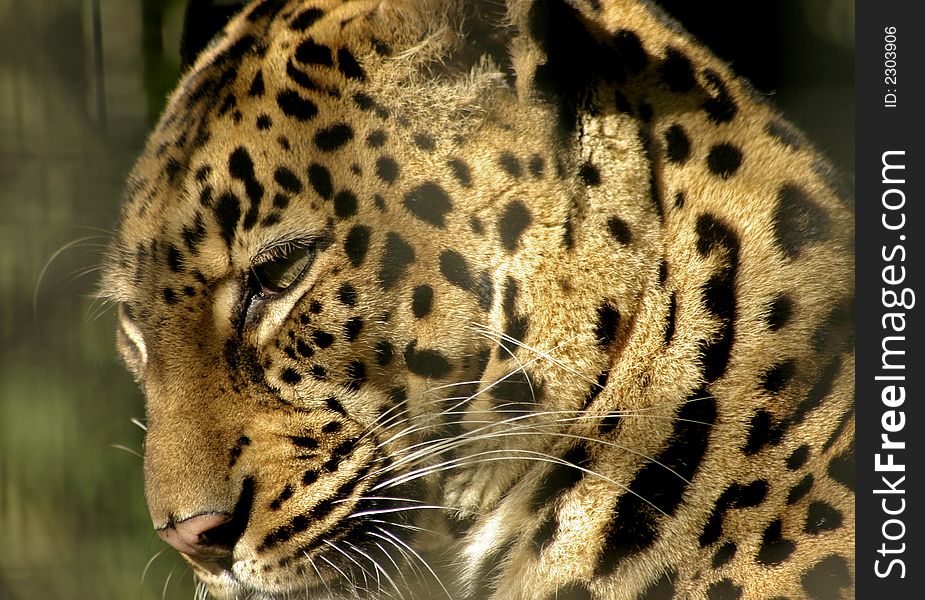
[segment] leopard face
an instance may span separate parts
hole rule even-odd
[[[742,81],[646,1],[262,0],[248,4],[187,70],[131,177],[101,291],[119,304],[118,346],[146,397],[145,489],[154,527],[162,538],[182,553],[214,598],[622,598],[848,597],[853,590],[852,226],[850,203],[825,160]]]

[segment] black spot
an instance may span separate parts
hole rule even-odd
[[[322,303],[317,300],[312,300],[309,307],[309,311],[314,314],[319,314],[322,310]]]
[[[386,340],[381,340],[375,345],[376,361],[379,366],[386,366],[391,363],[394,356],[394,349],[391,343]]]
[[[363,92],[357,92],[352,95],[352,98],[359,108],[364,111],[369,111],[377,107],[377,103],[370,95]]]
[[[295,31],[303,31],[312,25],[324,14],[322,10],[317,8],[310,8],[299,13],[291,22],[289,28]]]
[[[653,115],[653,109],[651,104],[645,101],[641,101],[639,104],[637,109],[639,117],[644,123],[648,123],[652,121]]]
[[[806,474],[800,481],[789,490],[788,496],[786,502],[788,505],[792,505],[798,502],[810,492],[814,484],[814,478],[812,474]]]
[[[293,60],[288,60],[286,67],[286,74],[289,78],[291,80],[304,89],[313,92],[318,90],[319,86],[309,75],[297,68]]]
[[[692,89],[696,83],[692,65],[689,59],[680,51],[674,48],[669,47],[660,67],[661,75],[664,82],[672,92],[686,92]]]
[[[718,541],[722,535],[723,525],[723,520],[727,511],[732,508],[738,509],[754,507],[760,505],[766,497],[768,489],[768,483],[763,480],[755,480],[746,485],[735,483],[728,486],[720,496],[713,508],[709,517],[705,523],[699,539],[700,546],[704,547]]]
[[[519,346],[516,342],[507,340],[524,341],[529,333],[529,316],[519,314],[510,316],[506,321],[504,332],[505,337],[500,342],[497,351],[497,355],[499,359],[503,359],[513,355]]]
[[[305,358],[309,358],[313,356],[314,352],[313,348],[300,339],[296,341],[296,349],[299,354],[300,355]]]
[[[680,209],[684,207],[686,199],[684,191],[678,191],[675,196],[674,200],[674,204],[675,208]]]
[[[851,574],[847,561],[839,555],[831,554],[817,563],[801,577],[801,585],[812,600],[836,600],[841,597],[840,589],[851,587]]]
[[[347,123],[337,123],[318,130],[314,136],[314,142],[317,148],[323,152],[332,152],[346,145],[354,136],[354,131]]]
[[[445,376],[451,372],[452,367],[448,359],[439,352],[435,350],[428,349],[420,350],[416,350],[416,340],[408,344],[403,354],[406,364],[411,372],[422,377],[433,378],[440,378]]]
[[[713,87],[716,94],[704,102],[702,106],[706,112],[708,117],[713,123],[717,124],[729,122],[734,118],[737,111],[737,107],[719,74],[710,69],[706,69],[703,74],[705,79],[709,85]]]
[[[797,150],[805,144],[802,134],[791,125],[786,122],[778,120],[771,120],[765,124],[765,131],[772,137],[776,139],[790,149]]]
[[[445,227],[445,215],[452,210],[452,203],[448,194],[440,185],[432,181],[427,181],[413,189],[404,196],[403,204],[412,214],[421,220],[441,228]]]
[[[662,574],[660,578],[655,581],[636,598],[639,600],[671,600],[675,598],[675,587],[674,580],[677,576],[677,572],[671,571]]]
[[[471,187],[472,182],[471,179],[471,172],[469,167],[462,159],[455,158],[448,161],[447,164],[450,168],[454,176],[459,182],[459,183],[465,187]]]
[[[729,578],[725,578],[710,585],[707,591],[708,600],[737,600],[742,597],[742,587],[735,585]]]
[[[691,394],[678,412],[671,435],[667,441],[667,445],[654,459],[643,466],[617,502],[614,519],[606,535],[603,552],[597,566],[596,575],[610,575],[624,559],[651,546],[656,540],[658,523],[663,514],[672,517],[681,501],[689,482],[693,480],[709,444],[709,435],[716,418],[717,408],[715,400],[701,388]]]
[[[235,237],[237,224],[241,216],[241,209],[240,202],[236,195],[226,192],[221,195],[216,202],[213,210],[221,232],[222,239],[225,241],[226,245],[230,247]]]
[[[509,319],[515,318],[517,314],[516,304],[518,293],[518,287],[517,282],[512,276],[506,276],[502,298],[502,309],[506,318]]]
[[[353,267],[359,267],[363,262],[368,251],[370,235],[370,228],[362,225],[354,225],[348,232],[345,238],[344,245],[344,251]]]
[[[471,292],[473,289],[473,284],[468,265],[465,258],[459,253],[453,250],[444,250],[440,256],[440,269],[441,273],[448,282],[462,290]]]
[[[393,184],[398,175],[399,169],[398,164],[391,156],[382,156],[377,159],[376,164],[376,174],[380,179],[389,184]]]
[[[584,408],[588,408],[603,390],[607,383],[610,373],[609,369],[604,369],[598,376],[595,382],[590,385],[589,393],[587,393],[583,404]]]
[[[755,454],[768,444],[775,445],[779,443],[783,434],[783,429],[778,425],[774,424],[772,416],[766,410],[758,410],[749,422],[748,435],[746,443],[742,450],[745,455],[750,456]]]
[[[530,225],[532,218],[530,212],[524,204],[517,199],[507,204],[499,218],[498,225],[499,236],[503,247],[509,252],[513,252],[519,244],[520,237],[526,228]]]
[[[319,442],[316,438],[308,436],[289,436],[290,442],[299,449],[310,450],[317,450],[320,446]]]
[[[313,339],[315,343],[318,347],[323,349],[327,348],[333,344],[334,340],[334,336],[329,333],[325,332],[321,330],[316,330],[312,335]]]
[[[604,302],[597,310],[597,321],[594,333],[595,337],[600,345],[604,346],[608,346],[615,340],[620,323],[620,313],[618,309],[608,302]]]
[[[314,379],[319,380],[323,380],[327,377],[327,372],[325,368],[320,365],[315,365],[311,367],[311,373]]]
[[[281,378],[284,383],[291,385],[299,383],[302,379],[301,375],[291,368],[286,368],[281,374]]]
[[[668,345],[671,341],[675,332],[676,324],[677,299],[675,293],[673,292],[670,297],[669,310],[666,319],[666,325],[664,335],[664,344]]]
[[[809,504],[803,530],[806,534],[816,535],[822,532],[837,529],[842,526],[843,520],[842,513],[831,505],[824,501],[814,501]]]
[[[174,290],[168,287],[164,287],[162,291],[163,298],[168,305],[175,305],[179,300]]]
[[[724,179],[726,179],[734,175],[741,165],[743,158],[741,150],[735,145],[728,143],[715,144],[711,147],[707,157],[707,165],[711,173]]]
[[[372,38],[371,41],[373,44],[374,50],[378,55],[383,56],[389,56],[393,53],[390,47],[387,43],[375,38]]]
[[[263,77],[262,70],[258,70],[253,79],[247,95],[253,97],[262,97],[265,91],[264,79]]]
[[[846,307],[844,301],[837,304],[828,312],[825,318],[816,331],[814,331],[811,340],[813,350],[824,355],[835,355],[851,351],[853,347],[853,300],[849,300]]]
[[[273,207],[281,210],[285,210],[289,205],[291,198],[285,194],[273,194]]]
[[[519,160],[512,152],[503,152],[497,161],[500,167],[509,175],[515,178],[518,178],[522,176],[523,170]]]
[[[534,154],[531,157],[528,163],[528,169],[531,175],[535,178],[539,178],[543,176],[545,172],[545,161],[540,155]]]
[[[387,134],[383,130],[379,129],[368,134],[366,138],[366,143],[372,148],[378,148],[384,145],[387,139]]]
[[[277,95],[277,104],[282,112],[287,116],[300,121],[307,121],[312,119],[317,115],[318,111],[317,106],[310,100],[302,97],[295,90],[289,89],[281,90]]]
[[[277,168],[274,174],[274,179],[282,189],[292,194],[299,194],[302,190],[302,184],[298,177],[293,172],[283,166]]]
[[[530,503],[530,510],[535,513],[548,503],[561,497],[581,481],[585,475],[582,469],[587,469],[591,461],[585,444],[579,444],[566,452],[562,457],[562,463],[557,462],[547,473],[545,478],[534,491]]]
[[[312,470],[308,470],[303,473],[302,480],[302,486],[310,486],[316,482],[320,474],[318,471]]]
[[[761,377],[761,384],[764,389],[772,394],[777,394],[790,382],[794,375],[796,370],[796,363],[792,358],[770,367]]]
[[[432,151],[435,149],[436,145],[435,139],[431,135],[422,132],[414,133],[413,140],[414,144],[420,149],[427,151]]]
[[[667,281],[668,273],[668,267],[666,262],[663,258],[659,263],[658,282],[660,286],[664,286]]]
[[[413,248],[397,233],[389,232],[386,237],[386,241],[379,273],[379,284],[385,290],[392,288],[399,280],[405,276],[407,268],[414,260],[415,256]]]
[[[347,190],[343,190],[336,193],[333,198],[333,203],[335,215],[340,218],[346,218],[356,214],[358,205],[358,199],[353,193]]]
[[[325,399],[325,407],[329,410],[338,414],[343,417],[347,417],[347,411],[339,401],[334,397],[329,397]]]
[[[432,308],[433,294],[433,290],[431,286],[427,285],[421,285],[414,288],[412,296],[412,312],[415,317],[419,319],[424,317],[430,314]]]
[[[333,192],[333,184],[329,170],[325,167],[316,163],[312,163],[309,167],[308,171],[309,181],[316,193],[324,199],[331,199]]]
[[[338,298],[340,302],[346,306],[352,307],[355,306],[357,299],[357,292],[353,285],[349,283],[343,283],[338,290]]]
[[[357,389],[366,381],[366,371],[365,364],[360,361],[353,361],[347,365],[348,388],[355,391]]]
[[[331,49],[326,46],[318,44],[313,39],[307,38],[300,43],[296,49],[295,56],[296,60],[304,64],[313,64],[325,66],[334,66],[333,57]]]
[[[291,498],[294,492],[294,488],[289,484],[287,484],[274,500],[270,503],[269,508],[272,510],[279,510],[284,502]]]
[[[475,234],[480,236],[484,234],[484,226],[481,220],[475,216],[471,216],[469,222],[470,228]]]
[[[257,128],[264,131],[270,129],[272,126],[272,121],[269,115],[263,114],[257,117],[255,124]]]
[[[737,549],[736,543],[731,542],[726,542],[715,552],[712,562],[712,568],[717,569],[730,561],[735,556]]]
[[[647,56],[643,48],[640,40],[637,34],[630,30],[623,29],[617,32],[614,36],[612,41],[624,64],[627,70],[633,74],[637,74],[644,70],[648,61]]]
[[[622,245],[624,246],[629,245],[632,241],[632,233],[628,225],[624,220],[617,216],[613,216],[608,219],[607,224],[608,231],[612,237]]]
[[[773,300],[768,310],[767,321],[769,328],[773,331],[777,331],[784,327],[789,322],[793,309],[793,302],[789,296],[785,294],[781,294]]]
[[[854,455],[853,449],[848,449],[832,458],[829,462],[827,468],[827,474],[835,481],[854,492],[855,486]]]
[[[842,363],[840,357],[836,356],[825,365],[817,380],[809,391],[788,419],[787,426],[800,423],[808,413],[817,408],[830,394],[835,380],[841,371]]]
[[[185,269],[183,255],[173,244],[168,244],[166,251],[166,258],[169,269],[175,273],[182,273]]]
[[[358,316],[355,316],[346,321],[344,325],[345,337],[348,342],[352,342],[356,340],[362,330],[364,323],[362,318]]]
[[[767,526],[762,535],[762,541],[756,556],[756,561],[761,564],[766,565],[775,565],[783,563],[792,553],[795,548],[795,543],[791,540],[786,539],[782,537],[782,523],[781,519],[776,519]]]
[[[599,168],[591,162],[584,162],[579,169],[579,176],[584,185],[594,187],[599,186],[602,181]]]
[[[365,72],[351,52],[346,48],[340,48],[337,53],[338,65],[338,70],[347,78],[362,81],[366,80]]]
[[[808,444],[803,444],[792,452],[790,456],[787,458],[786,465],[787,469],[792,471],[798,469],[803,466],[808,458],[810,451]]]
[[[826,240],[829,236],[830,225],[828,214],[815,202],[808,195],[803,188],[794,184],[784,184],[778,192],[778,201],[774,214],[774,229],[776,241],[787,258],[796,258],[804,247],[812,243]]]
[[[629,101],[624,94],[623,94],[618,90],[614,92],[614,103],[619,112],[629,115],[633,115],[633,110],[631,105]]]
[[[248,220],[256,221],[256,212],[264,194],[264,188],[256,179],[253,162],[249,154],[245,148],[238,147],[230,154],[228,166],[230,175],[235,179],[239,180],[244,184],[246,194],[251,204],[251,206],[244,224],[245,229],[249,229]]]
[[[541,401],[544,395],[544,387],[541,382],[531,379],[524,370],[520,369],[504,378],[495,381],[491,387],[487,389],[489,395],[500,402],[495,403],[495,410],[508,415],[519,412],[526,414],[536,410],[537,403]]]
[[[342,430],[343,426],[340,422],[335,421],[331,421],[322,426],[322,432],[329,435],[337,433]]]
[[[667,160],[672,163],[679,164],[684,164],[690,156],[690,142],[682,126],[678,124],[674,124],[666,130],[665,134],[666,152]]]

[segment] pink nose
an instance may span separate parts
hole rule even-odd
[[[233,544],[229,545],[227,541],[227,536],[223,535],[221,526],[229,522],[232,517],[226,513],[209,513],[194,516],[158,530],[158,535],[167,543],[180,552],[197,561],[214,561],[231,555]]]

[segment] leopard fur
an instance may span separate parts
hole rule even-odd
[[[455,599],[844,598],[853,596],[853,491],[852,200],[824,158],[756,92],[661,12],[644,0],[263,0],[250,3],[200,55],[181,80],[132,174],[101,288],[119,307],[118,346],[147,398],[146,497],[155,529],[187,557],[214,598],[450,598]]]

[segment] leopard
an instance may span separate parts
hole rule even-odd
[[[190,27],[202,46],[186,50],[191,58],[128,179],[99,289],[117,312],[117,348],[145,397],[144,487],[153,529],[192,566],[199,597],[265,600],[300,599],[619,600],[668,598],[835,599],[854,595],[853,204],[851,184],[767,98],[648,0],[253,0],[210,33]]]

